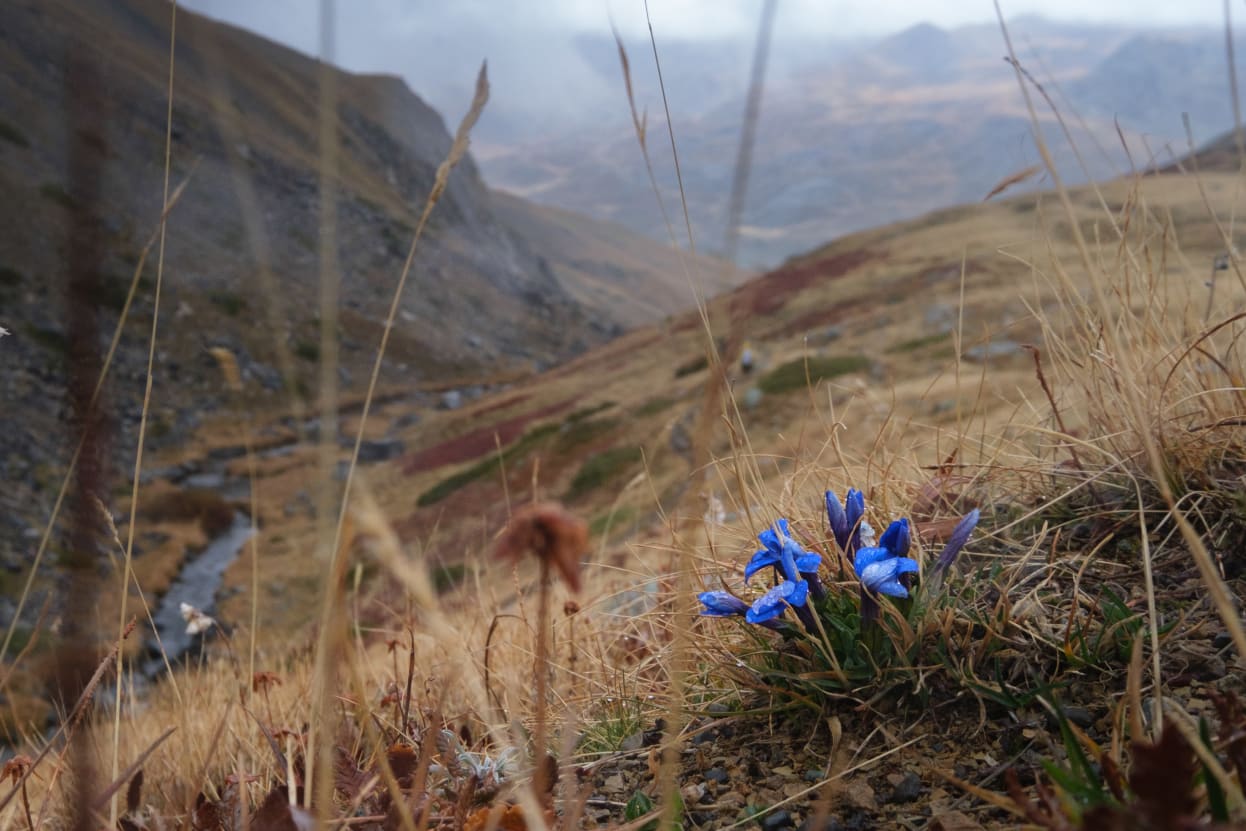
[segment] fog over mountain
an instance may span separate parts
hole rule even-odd
[[[844,233],[984,196],[997,181],[1038,162],[1027,111],[997,23],[954,24],[969,11],[928,9],[944,24],[918,23],[886,36],[869,31],[857,5],[836,6],[844,27],[798,3],[780,6],[767,76],[739,257],[744,265],[764,267]],[[474,153],[487,183],[535,201],[611,220],[661,241],[670,238],[634,136],[616,44],[593,4],[551,3],[540,13],[514,13],[470,1],[450,11],[401,14],[393,3],[379,1],[362,5],[369,13],[338,14],[334,55],[346,66],[399,73],[451,121],[467,106],[475,66],[487,57],[495,93],[474,137]],[[1207,141],[1233,125],[1223,31],[1207,24],[1174,26],[1158,7],[1139,6],[1131,24],[1102,22],[1114,12],[1109,4],[1096,7],[1098,22],[1061,23],[1028,14],[1010,18],[1010,32],[1022,64],[1050,94],[1071,131],[1085,164],[1079,163],[1042,96],[1034,96],[1062,176],[1071,183],[1120,175],[1158,155],[1161,164],[1187,149],[1181,113],[1188,113],[1196,143]],[[696,18],[697,3],[651,3],[655,33],[698,249],[721,251],[753,48],[755,22],[742,10]],[[610,6],[627,47],[637,105],[646,113],[650,149],[668,215],[681,244],[687,244],[651,43],[637,7]],[[306,12],[294,23],[266,22],[309,50],[318,48],[316,15]],[[228,15],[234,2],[199,0],[194,5]],[[898,19],[895,8],[880,2],[879,21]],[[1051,183],[1038,176],[1022,187],[1045,187]],[[305,5],[283,0],[273,10]]]

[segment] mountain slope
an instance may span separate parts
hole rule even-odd
[[[744,275],[723,261],[707,258],[693,259],[669,247],[653,245],[647,238],[588,216],[530,203],[500,191],[492,199],[497,215],[524,236],[537,249],[547,253],[552,271],[586,309],[609,310],[613,318],[629,327],[662,318],[691,306],[694,295],[690,280],[704,297],[712,296],[738,285]],[[652,279],[653,274],[667,275],[665,282]]]
[[[63,409],[68,330],[63,293],[71,218],[85,207],[100,238],[101,355],[117,322],[144,245],[158,226],[163,190],[171,6],[163,0],[21,0],[6,4],[0,40],[0,263],[0,324],[13,333],[0,343],[6,370],[0,382],[11,429],[0,438],[0,474],[21,484],[3,496],[14,538],[47,515],[52,484],[67,459],[68,435],[46,421]],[[211,415],[227,397],[209,350],[221,346],[235,355],[256,406],[287,406],[293,392],[313,393],[319,374],[320,216],[320,62],[241,30],[179,10],[173,81],[171,178],[187,187],[169,217],[149,441],[171,441]],[[564,360],[666,310],[653,306],[623,308],[611,299],[612,264],[593,250],[612,234],[604,225],[585,238],[571,217],[539,211],[540,239],[524,237],[525,206],[508,197],[500,211],[470,155],[455,169],[419,246],[382,371],[382,382],[414,387],[484,382]],[[441,117],[396,77],[355,75],[330,68],[338,106],[330,119],[341,144],[329,172],[336,204],[333,256],[341,283],[339,309],[340,385],[348,395],[365,385],[420,211],[452,140]],[[157,255],[147,259],[103,401],[121,433],[114,450],[118,466],[132,463],[145,379]],[[684,280],[659,254],[638,250],[622,277],[629,291],[672,297]],[[103,154],[99,198],[84,199],[69,168],[70,138],[81,130]],[[631,238],[628,248],[657,248]]]

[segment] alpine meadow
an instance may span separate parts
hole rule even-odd
[[[1231,4],[1221,26],[1063,22],[981,3],[979,23],[921,23],[888,35],[838,33],[809,4],[668,2],[510,4],[175,0],[7,0],[0,14],[0,828],[130,831],[856,829],[1246,830],[1246,263],[1237,244],[1246,207],[1246,150]],[[717,33],[746,8],[745,33]]]

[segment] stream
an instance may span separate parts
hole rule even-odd
[[[226,569],[238,555],[253,533],[251,517],[239,511],[228,530],[211,541],[204,550],[189,560],[162,598],[153,619],[166,655],[170,664],[176,664],[191,648],[199,636],[187,634],[187,623],[180,612],[183,602],[209,615],[214,614],[215,598]],[[142,675],[152,679],[164,670],[165,663],[154,640],[150,644],[151,656],[142,664]]]

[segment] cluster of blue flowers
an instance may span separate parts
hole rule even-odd
[[[778,619],[789,606],[809,632],[815,627],[808,600],[821,601],[827,593],[817,575],[823,556],[806,550],[790,536],[788,520],[780,519],[758,536],[763,548],[755,552],[745,569],[745,583],[759,571],[771,566],[775,571],[776,584],[750,605],[728,591],[710,591],[699,594],[705,616],[744,616],[749,623],[778,628]],[[878,595],[907,599],[912,578],[907,576],[919,572],[918,562],[907,556],[911,545],[910,523],[906,517],[893,521],[878,539],[865,518],[865,503],[863,493],[853,487],[842,505],[834,491],[826,491],[825,502],[831,534],[853,568],[861,586],[861,612],[863,622],[872,622],[877,616]],[[941,575],[953,562],[969,538],[979,519],[979,511],[975,508],[957,524],[932,570],[932,576]]]

